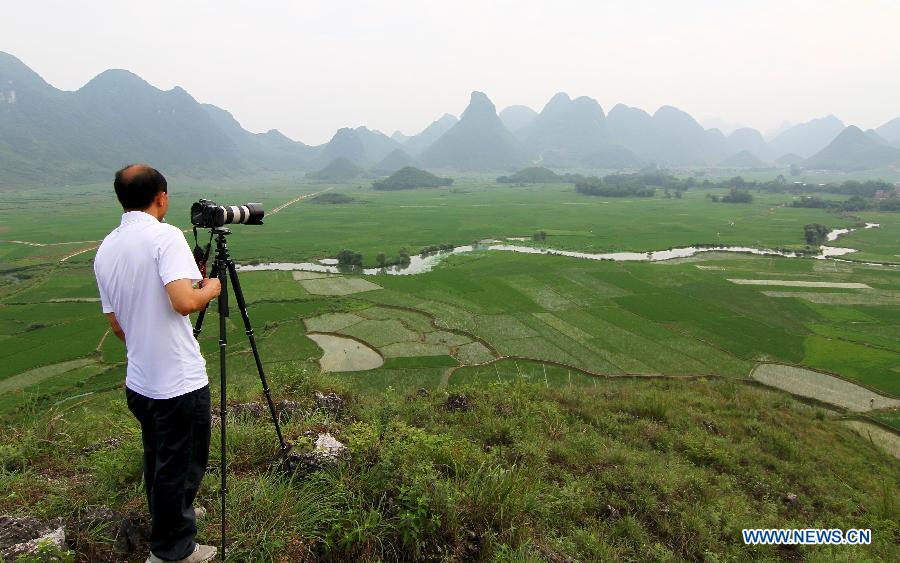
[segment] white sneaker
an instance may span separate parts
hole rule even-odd
[[[217,548],[212,546],[197,544],[195,544],[195,549],[188,557],[178,560],[172,563],[206,563],[214,559],[217,553]],[[145,563],[165,563],[165,560],[160,559],[151,552]]]

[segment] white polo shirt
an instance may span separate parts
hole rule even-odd
[[[202,388],[208,384],[205,361],[200,352],[199,344],[193,336],[189,317],[183,316],[174,310],[165,287],[168,283],[180,279],[199,281],[202,277],[183,233],[176,227],[160,222],[153,216],[141,211],[130,211],[123,214],[121,224],[104,239],[97,252],[94,266],[103,312],[113,312],[126,337],[127,359],[126,387],[141,395],[154,399],[168,399]]]

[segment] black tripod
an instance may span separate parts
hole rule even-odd
[[[255,361],[257,369],[278,439],[285,469],[290,470],[288,453],[289,447],[285,442],[257,347],[234,262],[229,256],[226,237],[231,231],[223,227],[215,227],[210,231],[216,240],[216,252],[214,262],[209,278],[219,278],[221,285],[221,292],[217,299],[219,319],[220,404],[220,425],[221,485],[220,489],[221,511],[221,560],[225,561],[226,537],[225,523],[226,519],[226,411],[227,407],[226,394],[226,353],[227,339],[226,318],[229,314],[228,297],[228,280],[230,279]],[[199,312],[193,332],[195,338],[199,336],[207,308]],[[205,252],[195,253],[195,257],[204,264],[209,254],[209,244]]]

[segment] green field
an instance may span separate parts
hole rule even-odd
[[[380,414],[377,405],[424,388],[436,396],[458,389],[486,397],[517,388],[522,407],[542,421],[545,438],[522,441],[502,418],[480,418],[478,444],[518,444],[515,458],[522,468],[534,466],[538,449],[555,453],[542,479],[572,488],[553,501],[569,507],[582,487],[604,491],[608,502],[635,503],[627,521],[557,529],[545,543],[586,558],[699,558],[740,523],[784,522],[774,491],[765,492],[767,508],[756,502],[751,473],[758,470],[792,488],[806,482],[819,505],[847,514],[824,490],[831,477],[811,481],[811,468],[827,455],[801,451],[781,425],[797,424],[803,436],[829,442],[838,436],[848,460],[831,471],[856,476],[855,464],[871,457],[889,471],[893,463],[872,444],[850,441],[851,432],[831,420],[843,412],[804,405],[783,392],[758,390],[748,376],[759,362],[796,365],[846,379],[875,394],[900,398],[900,268],[856,262],[711,253],[665,262],[616,262],[484,250],[447,257],[431,272],[405,276],[347,274],[299,281],[288,271],[250,271],[239,274],[276,399],[303,397],[323,352],[305,334],[313,331],[349,336],[374,348],[386,361],[376,370],[335,374],[322,381],[352,396],[363,427],[339,426],[363,452],[374,446],[368,425],[384,419],[406,429],[435,423],[456,438],[439,438],[433,456],[463,456],[472,447],[465,430],[408,405]],[[546,247],[591,252],[648,251],[701,243],[803,249],[803,225],[817,221],[835,229],[870,220],[882,227],[855,231],[833,244],[860,249],[851,259],[900,263],[900,214],[868,213],[844,217],[821,210],[784,207],[791,195],[760,193],[750,205],[712,204],[702,190],[689,190],[682,199],[600,198],[577,194],[569,184],[510,188],[483,178],[461,178],[450,188],[381,193],[356,185],[324,185],[285,180],[240,184],[172,183],[171,222],[184,228],[188,204],[202,195],[225,202],[260,201],[268,208],[329,187],[365,203],[322,205],[299,202],[266,219],[263,227],[237,227],[228,244],[237,262],[309,261],[349,249],[362,253],[368,267],[380,251],[391,257],[405,247],[415,254],[424,246],[547,233]],[[106,408],[117,426],[131,424],[120,403],[125,368],[124,345],[106,332],[91,268],[92,248],[118,221],[119,212],[107,186],[0,193],[4,213],[0,241],[0,418],[32,437],[45,409],[62,415],[79,435],[96,437],[105,433],[95,409]],[[229,395],[234,401],[259,400],[260,385],[236,309],[229,319]],[[237,467],[257,472],[270,444],[264,425],[236,425]],[[719,424],[754,440],[752,456],[726,446],[724,438],[684,430],[714,412]],[[686,508],[702,490],[714,490],[733,520],[713,525]],[[651,476],[658,498],[637,499],[633,490],[617,489],[645,462],[661,471]],[[217,371],[217,315],[210,309],[200,340],[213,380]],[[582,427],[627,438],[591,438],[590,447],[612,448],[598,457],[585,453],[583,439],[556,429]],[[34,475],[0,477],[0,506],[15,506],[9,495]],[[373,518],[410,518],[373,505],[373,491],[353,490]],[[84,459],[101,483],[123,458]],[[860,476],[852,497],[870,495],[882,469]],[[599,463],[619,476],[583,483],[584,468]],[[777,285],[779,281],[867,284],[861,289]],[[897,410],[879,410],[865,416],[900,431]],[[682,507],[677,522],[644,514],[661,504]],[[585,410],[585,396],[618,412],[601,418]],[[596,544],[588,539],[599,530],[622,535],[624,543]],[[389,537],[394,522],[364,532],[401,546],[405,540]],[[485,477],[468,468],[454,486],[474,486]],[[15,465],[17,446],[0,441],[5,466]],[[314,416],[293,428],[293,440],[307,427],[326,428]],[[89,493],[72,484],[72,493],[90,503],[108,493]],[[666,458],[682,477],[668,481],[659,466]],[[258,495],[251,479],[239,483],[239,498]],[[406,431],[411,452],[430,439]],[[490,545],[521,546],[518,538],[500,535]],[[339,559],[360,555],[347,547],[327,552]],[[436,542],[431,524],[419,523],[421,537]],[[545,518],[519,506],[524,523]],[[732,279],[769,280],[769,285],[735,284]],[[490,409],[513,409],[496,396]],[[246,544],[238,552],[268,558]],[[560,415],[550,403],[576,409]],[[888,558],[889,547],[879,547],[877,558]],[[885,529],[888,519],[867,515]],[[883,486],[895,490],[895,474]],[[490,528],[508,532],[507,522]]]
[[[369,343],[392,361],[366,378],[387,383],[399,372],[435,371],[416,357],[453,357],[458,365],[477,364],[504,356],[543,360],[595,374],[714,375],[745,378],[756,361],[784,362],[832,372],[889,395],[899,395],[900,275],[897,268],[826,261],[713,254],[659,263],[598,262],[561,257],[478,252],[446,259],[434,272],[410,276],[369,276],[368,292],[326,296],[356,291],[343,277],[296,282],[289,272],[244,272],[241,277],[262,344],[279,339],[279,356],[313,361],[320,352],[303,334],[304,330],[333,330]],[[803,225],[813,221],[840,228],[861,220],[881,223],[881,228],[855,231],[834,244],[858,246],[860,258],[890,261],[898,246],[898,214],[873,213],[850,219],[821,210],[784,207],[791,195],[760,193],[750,205],[711,204],[704,190],[689,190],[683,198],[598,198],[577,194],[570,185],[502,186],[481,178],[460,178],[451,188],[380,192],[358,185],[321,185],[287,180],[221,184],[173,182],[170,222],[186,227],[186,207],[200,195],[226,202],[260,200],[270,209],[303,194],[329,189],[351,194],[363,204],[315,205],[300,201],[267,218],[264,227],[237,227],[230,243],[238,262],[312,260],[348,248],[362,253],[367,265],[382,251],[391,257],[404,247],[415,253],[422,246],[547,232],[546,247],[594,252],[655,250],[700,243],[801,249]],[[112,338],[105,339],[90,263],[93,244],[116,223],[119,211],[107,185],[2,193],[2,206],[15,209],[0,227],[3,240],[39,243],[43,247],[0,241],[0,263],[5,274],[0,285],[0,346],[5,360],[0,367],[0,379],[79,358],[92,358],[97,375],[124,361],[124,348]],[[727,280],[735,278],[866,283],[871,290],[736,285]],[[9,386],[22,397],[62,397],[85,387],[67,389],[44,376],[33,384]],[[316,320],[331,313],[355,313],[355,323],[333,328]],[[206,353],[215,352],[215,317],[213,313],[201,340]],[[241,350],[239,319],[230,318],[235,352]],[[59,260],[79,249],[89,250],[65,261]]]

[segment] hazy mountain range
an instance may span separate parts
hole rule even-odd
[[[900,116],[875,130],[863,131],[831,115],[769,133],[770,138],[749,127],[705,128],[686,112],[664,105],[653,114],[620,104],[606,113],[595,99],[558,93],[538,112],[524,106],[510,106],[499,113],[486,94],[475,91],[459,119],[446,113],[419,133],[409,136],[398,131],[389,136],[366,127],[340,128],[326,144],[312,147],[290,139],[276,130],[258,134],[248,132],[224,109],[198,102],[180,87],[163,92],[126,70],[106,70],[75,92],[57,90],[15,57],[0,51],[0,185],[79,183],[108,179],[111,172],[127,162],[147,161],[170,173],[199,177],[217,177],[246,174],[321,171],[320,180],[370,173],[387,174],[406,166],[469,170],[500,171],[536,164],[560,168],[630,169],[653,163],[665,167],[761,168],[794,165],[817,169],[858,170],[900,165]]]

